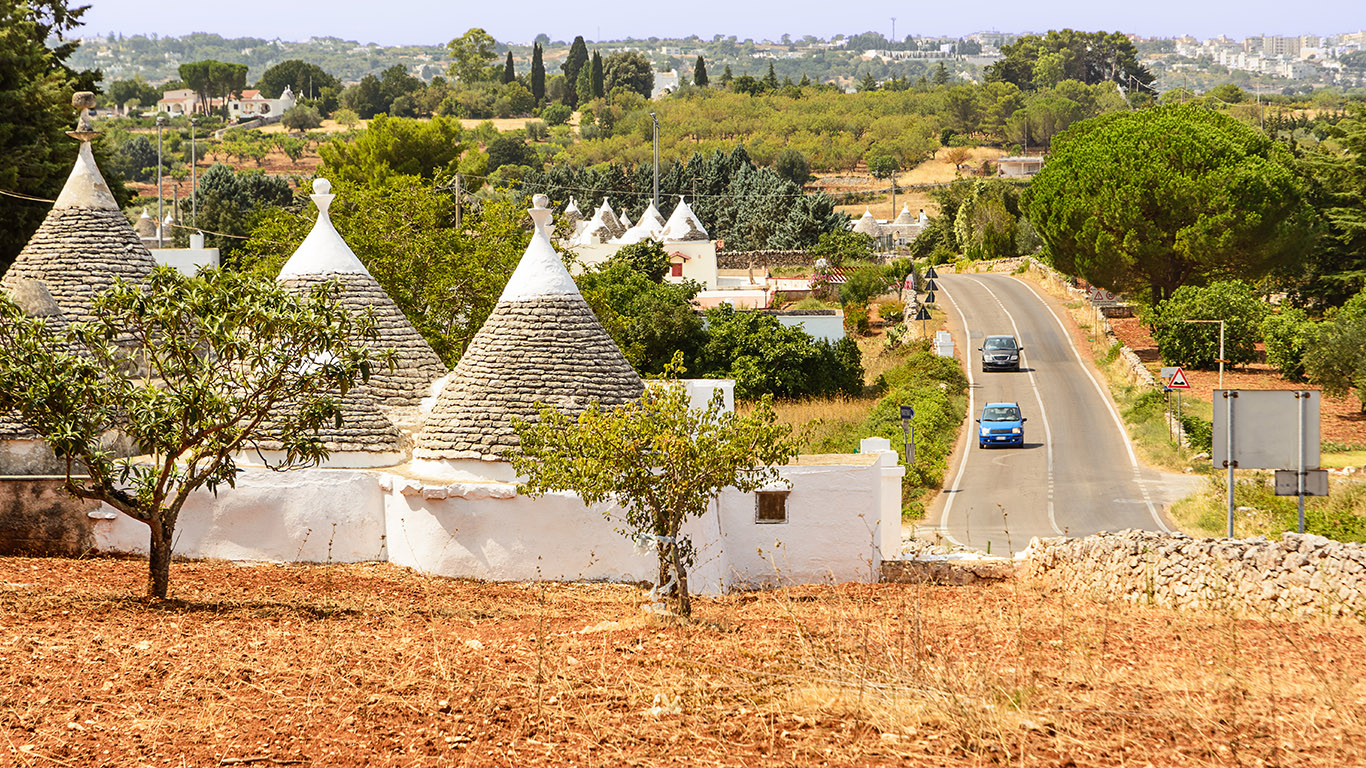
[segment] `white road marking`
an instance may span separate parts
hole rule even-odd
[[[1039,387],[1031,366],[1027,365],[1022,349],[1019,353],[1021,367],[1025,368],[1044,424],[1047,472],[1047,500],[1046,504],[1049,522],[1055,533],[1061,536],[1065,534],[1057,523],[1055,515],[1054,493],[1055,487],[1053,443],[1050,424]],[[969,278],[987,292],[1006,315],[1010,323],[1016,339],[1020,339],[1021,335],[1014,317],[995,293],[983,282],[975,278]]]
[[[973,437],[964,430],[965,439],[959,467],[946,499],[939,526],[943,535],[953,544],[960,547],[965,545],[954,538],[950,530],[949,523],[950,515],[954,501],[961,490],[961,482],[972,450],[970,447]],[[972,420],[975,409],[973,365],[970,353],[971,332],[962,310],[944,286],[939,285],[939,294],[947,298],[959,316],[964,335],[962,346],[969,384],[969,400],[967,418]]]
[[[1086,364],[1072,335],[1055,311],[1028,283],[1012,276],[1016,280],[1033,294],[1053,317],[1071,347],[1075,357],[1105,404],[1124,442],[1133,470],[1135,481],[1139,488],[1152,518],[1159,528],[1166,533],[1173,532],[1165,524],[1152,501],[1146,483],[1143,479],[1130,436],[1109,392],[1101,384]]]

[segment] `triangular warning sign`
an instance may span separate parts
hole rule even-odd
[[[1168,385],[1168,389],[1191,389],[1183,369],[1178,367],[1173,375]]]
[[[936,270],[935,270],[934,266],[930,266],[925,274],[925,277],[932,279],[939,277]]]
[[[914,319],[917,320],[927,320],[931,319],[930,312],[926,306],[922,305],[919,309]]]

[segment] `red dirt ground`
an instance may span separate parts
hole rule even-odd
[[[143,561],[3,558],[0,562],[0,764],[20,766],[201,766],[228,765],[407,766],[903,765],[920,766],[1338,766],[1366,762],[1366,629],[1357,621],[1246,618],[1099,602],[1020,580],[987,586],[848,585],[804,587],[697,600],[695,621],[685,625],[643,614],[643,589],[599,584],[498,584],[424,577],[391,565],[250,566],[217,562],[175,563],[170,602],[141,599],[147,565]]]
[[[1321,434],[1323,440],[1351,445],[1366,445],[1366,413],[1361,412],[1361,404],[1354,392],[1343,398],[1323,397],[1321,415]],[[1225,367],[1224,386],[1231,389],[1294,389],[1298,385],[1283,378],[1270,366],[1262,361],[1245,366]],[[1116,335],[1126,346],[1130,347],[1153,373],[1157,377],[1161,365],[1155,343],[1148,329],[1136,318],[1110,318],[1110,323]],[[1210,393],[1219,386],[1218,370],[1206,371],[1187,369],[1185,373],[1191,386],[1188,395],[1206,402],[1210,402]]]

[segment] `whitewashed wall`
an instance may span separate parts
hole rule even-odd
[[[536,499],[518,495],[512,482],[430,482],[381,471],[317,469],[280,473],[250,468],[240,475],[236,488],[222,488],[217,498],[206,492],[195,493],[182,512],[173,551],[187,557],[280,562],[338,562],[387,561],[436,575],[497,580],[565,580],[654,581],[658,569],[652,549],[638,547],[618,530],[624,526],[619,506],[587,507],[573,494],[552,494]],[[876,580],[881,560],[895,558],[900,544],[900,467],[893,452],[877,452],[874,444],[862,454],[843,457],[806,457],[780,471],[789,488],[786,523],[756,523],[754,494],[726,490],[703,517],[689,522],[685,529],[699,552],[689,587],[699,593],[718,593],[733,587]],[[146,553],[148,527],[110,510],[94,524],[97,551]]]

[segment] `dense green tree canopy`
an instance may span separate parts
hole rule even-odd
[[[261,75],[255,87],[267,98],[278,98],[286,86],[290,87],[297,97],[313,98],[324,88],[342,89],[340,81],[317,65],[297,59],[291,59],[272,66]]]
[[[1052,87],[1063,80],[1070,79],[1092,84],[1110,81],[1131,89],[1137,83],[1149,87],[1155,77],[1137,61],[1137,50],[1130,39],[1122,33],[1086,32],[1065,29],[1061,31],[1051,30],[1044,36],[1027,35],[1000,47],[1005,57],[985,70],[987,80],[1010,82],[1024,90]]]
[[[366,130],[352,139],[335,139],[318,147],[323,163],[319,173],[333,181],[345,181],[357,184],[379,182],[391,175],[414,175],[428,179],[447,178],[456,172],[456,164],[465,148],[462,139],[463,134],[459,121],[452,118],[437,117],[430,120],[418,120],[380,116],[371,121]]]
[[[61,0],[39,0],[35,2],[0,1],[0,124],[0,190],[53,200],[61,190],[79,147],[63,133],[75,126],[75,112],[71,106],[72,91],[87,88],[98,76],[98,72],[74,73],[64,64],[79,42],[65,40],[65,34],[78,25],[86,6],[71,9]],[[7,268],[45,217],[50,207],[42,203],[0,195],[0,272]],[[129,197],[117,176],[107,180],[122,203]],[[95,146],[97,159],[104,154],[99,142]]]
[[[588,102],[591,98],[591,94],[578,88],[581,70],[590,63],[589,53],[582,36],[576,36],[565,61],[561,65],[561,69],[564,73],[567,90],[564,101],[572,107],[576,107],[582,102]],[[590,74],[590,92],[591,90],[591,72]]]
[[[195,91],[204,104],[210,104],[212,99],[226,100],[235,94],[239,94],[245,88],[248,69],[247,65],[213,60],[204,60],[180,65],[178,72],[181,79],[187,86]]]
[[[449,67],[449,73],[461,87],[467,87],[484,79],[487,67],[496,57],[496,40],[482,28],[472,28],[459,38],[451,40],[446,47],[453,61]]]
[[[198,210],[195,225],[206,230],[206,246],[220,248],[225,258],[229,258],[239,248],[262,214],[273,207],[289,205],[293,200],[293,194],[288,181],[281,177],[268,175],[258,171],[237,172],[220,163],[212,166],[198,178]]]
[[[1229,116],[1191,105],[1172,105],[1132,112],[1113,113],[1078,123],[1056,139],[1048,162],[1024,195],[1024,209],[1059,269],[1115,292],[1148,292],[1154,301],[1165,298],[1183,284],[1199,285],[1223,277],[1254,279],[1303,256],[1311,216],[1286,148]]]
[[[1309,197],[1322,222],[1318,238],[1310,255],[1301,268],[1292,273],[1292,290],[1299,302],[1319,309],[1340,305],[1366,288],[1366,106],[1358,104],[1349,107],[1350,117],[1337,123],[1331,130],[1331,141],[1322,142],[1301,160],[1301,167],[1308,180]]]

